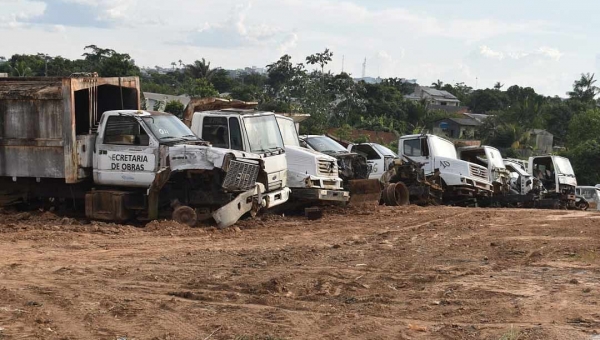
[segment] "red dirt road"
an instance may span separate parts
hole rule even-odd
[[[261,220],[243,221],[229,230],[192,229],[170,222],[152,223],[144,228],[99,223],[86,225],[71,219],[60,219],[51,214],[0,214],[0,340],[9,339],[311,339],[600,339],[600,277],[600,213],[539,210],[478,209],[401,207],[367,207],[327,212],[323,219],[310,222],[301,217],[264,216]]]

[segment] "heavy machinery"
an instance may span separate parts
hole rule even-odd
[[[489,197],[492,193],[493,187],[488,176],[488,171],[485,167],[458,159],[454,144],[448,140],[431,134],[403,135],[399,140],[399,154],[421,164],[426,178],[429,178],[439,171],[440,185],[443,190],[443,203],[451,205],[476,205],[478,199]]]
[[[79,78],[0,78],[0,191],[4,202],[38,203],[68,209],[85,209],[86,216],[91,219],[122,222],[136,218],[143,220],[169,217],[189,225],[195,225],[198,219],[213,217],[220,227],[232,225],[243,215],[270,206],[264,199],[265,188],[271,184],[265,171],[265,160],[259,155],[241,151],[213,147],[201,140],[175,116],[164,113],[139,110],[139,81],[137,77],[121,78],[99,78],[90,74]],[[281,200],[287,199],[287,191],[283,190]]]
[[[373,201],[374,202],[379,200],[381,189],[379,180],[369,179],[369,176],[372,169],[367,162],[365,157],[356,153],[350,152],[334,140],[327,136],[321,135],[305,135],[300,137],[300,145],[305,148],[329,155],[336,158],[339,171],[339,176],[343,182],[344,189],[350,192],[351,203],[356,203]]]
[[[293,118],[275,115],[282,134],[285,146],[286,152],[288,180],[288,185],[291,190],[291,200],[298,202],[312,203],[319,202],[347,202],[350,198],[349,192],[343,189],[343,182],[339,175],[338,167],[336,158],[328,155],[304,148],[300,147],[299,138]]]
[[[401,206],[411,203],[419,205],[438,205],[442,203],[443,189],[441,185],[441,180],[439,170],[435,170],[432,174],[426,175],[424,169],[425,164],[417,162],[406,156],[400,158],[394,159],[389,168],[380,178],[383,189],[381,195],[380,204],[384,204],[388,206]]]
[[[371,179],[380,179],[383,174],[392,167],[394,160],[399,158],[397,154],[385,146],[375,143],[360,143],[358,144],[349,144],[347,149],[351,152],[360,154],[366,158],[371,170],[369,177]]]

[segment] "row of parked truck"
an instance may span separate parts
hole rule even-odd
[[[84,210],[87,218],[121,222],[133,219],[171,218],[190,225],[212,218],[221,228],[231,225],[244,215],[290,204],[312,204],[320,202],[334,202],[345,204],[354,200],[377,199],[383,204],[397,205],[412,202],[430,204],[544,206],[575,206],[575,177],[567,159],[554,156],[532,158],[526,165],[514,160],[503,160],[496,149],[489,147],[456,149],[450,141],[431,135],[412,135],[399,138],[399,155],[381,145],[369,143],[344,147],[326,136],[299,136],[294,118],[253,110],[241,102],[216,100],[192,100],[186,109],[183,120],[166,113],[140,110],[139,80],[135,77],[121,78],[101,78],[86,75],[81,77],[55,78],[0,78],[0,205],[21,204],[38,204],[66,210]]]

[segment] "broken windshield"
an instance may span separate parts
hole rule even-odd
[[[280,130],[274,115],[267,115],[263,116],[248,116],[243,118],[244,124],[248,137],[251,152],[260,153],[279,150],[283,150],[284,146]]]
[[[569,175],[573,175],[574,177],[574,171],[568,159],[561,157],[556,157],[555,156],[554,161],[556,168],[556,170],[558,174]]]
[[[150,129],[156,138],[161,141],[182,140],[197,140],[198,138],[181,120],[174,116],[170,115],[157,115],[153,116],[141,117],[145,123]]]
[[[323,153],[331,152],[335,153],[336,152],[347,152],[347,150],[341,145],[335,141],[328,137],[324,136],[317,136],[311,137],[306,138],[306,142],[310,145],[310,147],[319,152],[325,152]]]

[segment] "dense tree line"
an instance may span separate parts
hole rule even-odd
[[[340,127],[346,132],[353,128],[393,132],[399,135],[431,129],[433,122],[453,114],[429,109],[425,102],[417,102],[405,99],[405,95],[413,93],[415,85],[396,78],[385,79],[376,84],[357,82],[347,73],[335,74],[325,69],[335,55],[327,49],[309,56],[299,62],[286,55],[268,65],[266,74],[238,71],[234,76],[230,71],[211,66],[211,62],[201,59],[187,65],[180,60],[172,63],[169,69],[140,69],[130,55],[91,45],[85,47],[81,59],[71,60],[57,56],[53,57],[43,54],[30,55],[16,54],[7,59],[0,56],[0,71],[16,76],[68,76],[75,73],[96,73],[100,76],[141,76],[142,91],[202,97],[224,94],[236,99],[259,102],[259,109],[281,112],[309,113],[313,117],[302,125],[303,133],[321,133],[331,127]],[[507,86],[498,82],[493,88],[475,89],[463,83],[446,84],[440,79],[429,86],[454,94],[472,112],[491,115],[480,128],[477,137],[487,144],[500,148],[506,155],[515,156],[514,150],[534,147],[528,131],[532,129],[545,129],[554,135],[555,145],[565,146],[564,154],[571,159],[580,182],[591,184],[600,183],[600,171],[595,166],[600,158],[600,111],[596,99],[599,90],[593,74],[582,74],[581,78],[574,81],[573,88],[564,98],[543,96],[531,88],[517,85]],[[179,113],[183,109],[175,102],[162,109]]]

